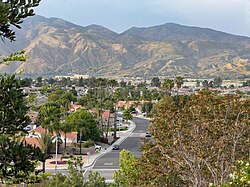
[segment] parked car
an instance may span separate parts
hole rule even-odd
[[[151,137],[151,134],[148,132],[147,131],[145,137]]]
[[[101,150],[101,146],[96,144],[93,146],[95,147],[95,151],[100,151]]]
[[[138,114],[137,111],[131,111],[131,114],[136,114],[137,115]]]
[[[115,144],[114,144],[112,148],[112,150],[119,150],[119,145]]]
[[[124,125],[121,123],[116,123],[116,128],[117,127],[122,127]],[[113,124],[113,128],[115,125],[115,124]]]
[[[30,131],[32,129],[30,128],[32,127],[28,126],[23,129],[26,131]]]
[[[52,159],[53,157],[53,155],[47,154],[46,157],[46,159]]]

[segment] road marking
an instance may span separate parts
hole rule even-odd
[[[104,163],[104,166],[112,166],[114,164],[112,163]]]
[[[88,170],[97,171],[101,171],[99,172],[104,171],[116,171],[120,169],[118,168],[112,168],[102,169],[92,168],[94,169],[90,169]]]
[[[119,169],[119,166],[94,166],[93,168],[94,170],[97,169],[107,170],[110,169]]]
[[[145,136],[145,133],[134,133],[132,134],[131,134],[127,137],[136,137],[140,138]]]

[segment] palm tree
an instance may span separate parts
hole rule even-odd
[[[38,116],[37,121],[37,123],[40,123],[43,128],[44,130],[45,128],[45,133],[41,134],[41,139],[37,141],[40,141],[40,146],[44,146],[43,148],[44,152],[46,155],[47,157],[48,149],[50,146],[52,140],[52,136],[53,132],[56,132],[56,136],[58,136],[60,129],[60,119],[61,113],[59,107],[60,109],[60,105],[58,105],[58,103],[52,101],[45,104],[40,107]],[[43,164],[43,171],[45,171],[45,161]]]
[[[45,155],[45,158],[47,158],[49,148],[52,142],[52,135],[48,130],[44,130],[46,131],[40,135],[42,136],[36,138],[39,143],[41,147],[41,149]],[[45,172],[45,160],[43,163],[43,172]]]
[[[55,102],[49,102],[41,106],[38,112],[39,112],[37,120],[37,123],[41,124],[41,125],[44,129],[48,129],[50,132],[54,131],[54,130],[58,132],[60,130],[58,130],[60,118],[60,106]]]
[[[117,110],[118,100],[121,96],[121,91],[120,90],[116,90],[113,96],[113,97],[115,104],[114,109],[115,109],[114,113],[115,111],[115,117],[114,121],[115,119],[114,128],[114,140],[118,139],[117,138],[117,121],[116,123],[117,119]]]
[[[60,131],[63,132],[65,137],[64,138],[64,142],[65,146],[64,144],[64,149],[66,149],[67,143],[66,139],[67,137],[67,133],[73,132],[72,131],[73,127],[72,127],[71,123],[67,123],[65,120],[64,122],[60,123]]]

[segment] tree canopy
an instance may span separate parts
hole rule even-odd
[[[81,109],[69,115],[65,118],[65,124],[71,125],[73,129],[77,131],[78,133],[82,133],[82,140],[87,140],[92,139],[90,140],[98,141],[100,137],[100,132],[95,119],[93,115],[86,110],[85,109]]]
[[[60,128],[59,123],[60,123],[60,119],[61,115],[60,106],[58,106],[58,103],[54,102],[48,102],[41,106],[38,111],[39,113],[36,122],[40,125],[45,129],[49,130],[52,133],[54,131],[58,133]]]
[[[230,181],[230,174],[234,165],[236,160],[242,160],[247,159],[249,155],[250,131],[249,121],[250,107],[250,101],[242,98],[236,95],[224,96],[215,95],[208,91],[203,90],[198,95],[184,96],[168,96],[161,100],[154,109],[152,123],[150,126],[150,132],[152,135],[153,140],[145,140],[141,149],[143,155],[137,159],[135,167],[139,174],[131,175],[131,181],[136,181],[136,184],[131,186],[209,186],[211,183],[217,186]]]
[[[26,115],[28,111],[28,107],[26,105],[24,98],[23,92],[22,92],[20,80],[16,80],[15,75],[0,75],[0,132],[14,135],[16,133],[21,132],[19,131],[24,132],[24,128],[28,125],[30,121],[28,117]]]
[[[26,116],[28,109],[24,100],[24,95],[21,88],[20,80],[16,80],[15,75],[1,75],[0,78],[0,174],[2,182],[7,183],[18,183],[28,181],[31,173],[34,172],[36,163],[39,161],[44,161],[45,157],[39,148],[35,148],[29,145],[25,145],[24,140],[22,135],[26,133],[24,129],[29,123],[29,118]]]
[[[129,109],[125,109],[123,112],[122,116],[125,121],[131,120],[133,117],[130,112]]]
[[[15,26],[16,28],[21,29],[21,24],[25,18],[29,17],[34,15],[34,10],[31,8],[38,6],[41,0],[15,0],[17,1],[9,0],[1,0],[0,3],[0,36],[2,39],[7,38],[11,41],[15,41],[15,32],[11,26]]]

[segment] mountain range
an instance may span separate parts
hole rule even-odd
[[[87,74],[98,77],[110,77],[110,78],[130,76],[136,77],[149,76],[169,76],[208,77],[220,76],[227,78],[250,77],[250,37],[238,36],[206,28],[185,26],[173,23],[167,23],[163,25],[141,28],[134,27],[124,32],[119,34],[99,25],[92,25],[83,27],[58,18],[47,18],[40,16],[35,16],[26,20],[22,25],[22,29],[16,31],[16,41],[11,43],[6,40],[0,43],[0,53],[6,55],[18,50],[25,49],[28,57],[26,63],[14,62],[9,65],[0,65],[0,72],[17,72],[23,69],[24,71],[23,76],[43,76],[65,75],[80,74]]]

